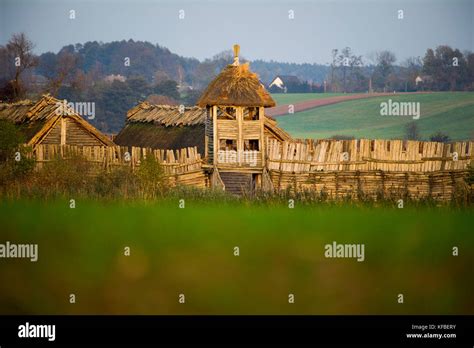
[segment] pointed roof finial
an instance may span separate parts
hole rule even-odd
[[[234,66],[238,66],[239,64],[239,56],[240,46],[237,44],[236,43],[233,47],[234,53],[234,60],[233,64]]]

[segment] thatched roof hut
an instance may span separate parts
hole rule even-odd
[[[228,65],[208,86],[198,101],[198,106],[203,107],[215,105],[250,106],[255,106],[272,107],[276,105],[270,94],[266,90],[259,80],[258,75],[250,71],[249,64],[247,63],[241,65],[237,64]]]
[[[133,108],[128,112],[125,126],[114,139],[115,143],[122,146],[127,146],[148,147],[158,149],[177,149],[197,146],[199,152],[204,155],[205,129],[205,124],[206,110],[198,107],[186,107],[163,105],[154,105],[147,102],[143,102]]]
[[[90,124],[71,108],[68,106],[66,101],[59,100],[49,95],[44,95],[39,101],[35,102],[27,100],[14,103],[0,103],[0,119],[6,120],[15,124],[24,136],[26,144],[34,147],[39,144],[60,144],[100,146],[110,146],[114,145],[112,141]]]

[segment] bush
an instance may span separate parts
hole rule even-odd
[[[440,131],[438,131],[438,132],[430,136],[430,141],[437,142],[447,143],[451,140],[449,136],[446,134]]]
[[[167,189],[167,184],[163,169],[160,163],[156,159],[153,155],[149,155],[142,160],[138,169],[136,172],[136,175],[138,179],[138,185],[140,189],[140,195],[145,199],[153,199],[157,197],[162,195]]]
[[[31,149],[23,146],[24,138],[15,125],[5,120],[0,120],[0,185],[2,188],[11,181],[21,178],[30,173],[34,167],[34,159],[32,159],[30,155]]]
[[[14,155],[17,150],[24,141],[24,138],[17,128],[14,124],[6,120],[0,120],[0,164],[14,159]]]
[[[34,193],[44,197],[55,196],[63,196],[78,195],[87,193],[89,182],[92,177],[92,165],[79,155],[72,155],[67,159],[62,159],[58,157],[50,162],[44,163],[42,167],[29,179],[34,189]]]
[[[135,198],[138,187],[138,183],[137,178],[132,171],[130,167],[123,167],[119,166],[117,167],[113,167],[109,172],[101,171],[94,179],[91,185],[94,191],[94,195],[98,198],[122,199]]]

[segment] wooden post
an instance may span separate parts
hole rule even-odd
[[[266,143],[265,145],[264,132],[265,118],[264,111],[264,107],[259,107],[259,118],[261,125],[260,142],[260,149],[261,155],[262,167],[265,167]]]
[[[217,106],[213,105],[211,109],[212,116],[213,120],[213,148],[214,146],[213,153],[214,151],[213,158],[213,164],[217,166],[218,152],[218,134],[217,115]]]
[[[242,163],[242,158],[244,148],[243,143],[244,145],[243,138],[243,107],[236,107],[236,115],[238,126],[237,150],[237,156],[239,167]]]
[[[65,117],[61,117],[61,121],[60,126],[61,127],[60,134],[60,143],[61,145],[65,145],[66,143],[66,119]]]

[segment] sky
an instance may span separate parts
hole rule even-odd
[[[282,0],[166,0],[0,0],[0,45],[4,45],[13,33],[24,32],[36,44],[35,53],[39,54],[49,51],[57,52],[64,45],[96,41],[106,42],[131,39],[151,42],[168,48],[173,52],[183,56],[204,59],[231,48],[234,43],[240,44],[242,56],[250,60],[262,59],[284,62],[328,64],[331,59],[331,49],[350,46],[356,54],[372,58],[376,51],[389,49],[394,52],[399,62],[411,56],[423,56],[427,49],[446,44],[464,50],[474,51],[474,0],[298,0],[294,1]],[[75,19],[70,18],[71,10],[75,11]],[[403,19],[399,19],[399,10],[403,10]]]

